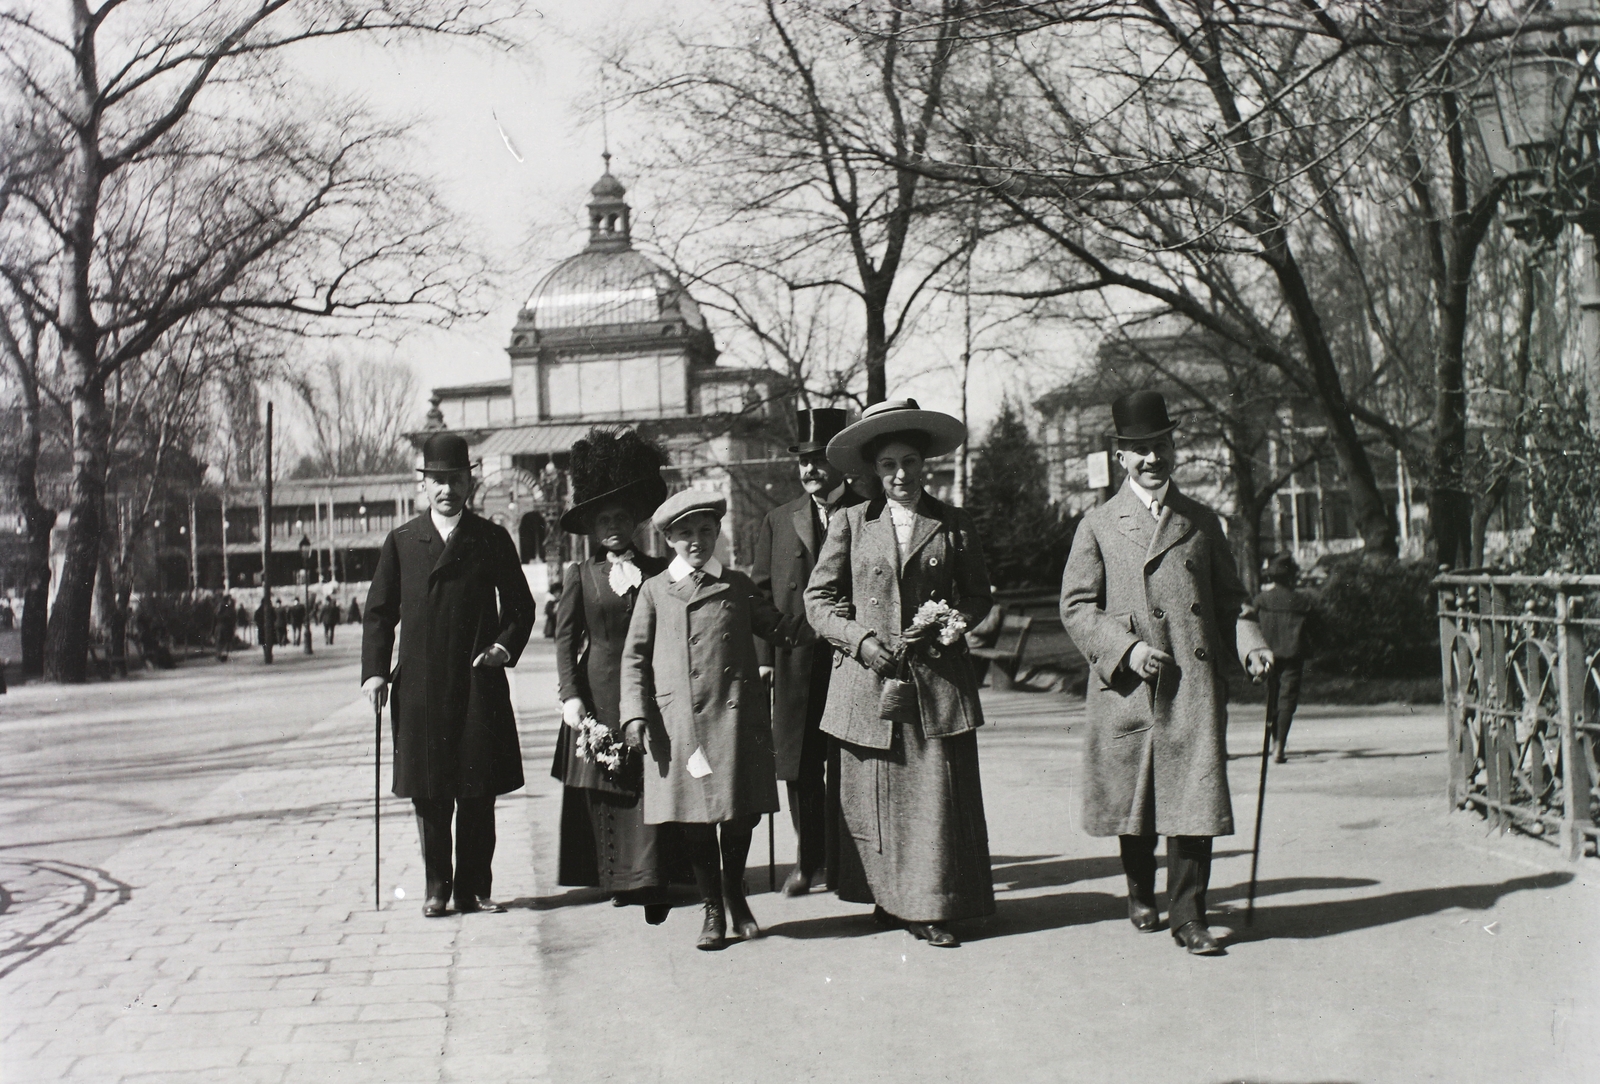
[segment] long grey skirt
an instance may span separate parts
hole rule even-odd
[[[902,920],[914,922],[941,922],[991,915],[995,908],[975,730],[949,738],[926,740],[917,725],[897,725],[889,751],[840,744],[840,793],[842,820],[838,876],[829,875],[841,900],[875,904]]]

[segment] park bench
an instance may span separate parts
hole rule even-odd
[[[989,672],[991,687],[1000,691],[1012,690],[1024,656],[1034,618],[1014,615],[1008,613],[1003,616],[998,636],[991,647],[973,647],[968,650],[974,658],[985,660]]]

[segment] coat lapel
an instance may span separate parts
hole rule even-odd
[[[1146,562],[1154,561],[1188,535],[1194,526],[1186,512],[1187,500],[1172,483],[1168,490],[1166,500],[1163,504],[1160,521],[1156,525],[1156,529],[1147,549]]]
[[[806,494],[792,513],[792,524],[797,537],[814,562],[819,546],[819,541],[815,532],[815,520],[811,510],[812,498]]]
[[[455,562],[460,560],[472,551],[475,526],[471,521],[473,517],[470,512],[465,512],[438,557],[430,573],[430,581]],[[430,523],[430,529],[434,526]]]
[[[1148,552],[1156,532],[1156,524],[1148,510],[1128,489],[1126,484],[1110,502],[1116,514],[1118,529],[1142,550]]]

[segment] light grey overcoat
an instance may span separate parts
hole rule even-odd
[[[1265,644],[1217,516],[1171,485],[1158,523],[1126,484],[1111,500],[1086,514],[1078,527],[1063,575],[1060,608],[1063,626],[1089,663],[1084,753],[1083,816],[1088,835],[1229,835],[1234,829],[1226,770],[1226,686],[1220,670],[1226,653],[1245,656]],[[1122,666],[1130,650],[1140,639],[1174,656],[1177,666],[1164,668],[1158,684],[1144,681]]]
[[[767,692],[758,672],[754,636],[788,642],[796,635],[810,636],[798,620],[786,620],[742,572],[724,568],[720,576],[697,587],[693,575],[673,582],[666,571],[644,582],[636,601],[621,659],[620,719],[646,719],[649,751],[644,770],[644,823],[713,823],[779,810]],[[697,777],[688,768],[697,748],[711,772]]]
[[[813,629],[856,663],[841,666],[833,676],[820,729],[846,743],[872,749],[890,749],[893,725],[880,717],[881,677],[860,663],[860,643],[873,632],[887,648],[897,647],[903,630],[923,603],[936,598],[957,607],[974,626],[993,606],[981,548],[969,515],[924,493],[916,509],[912,538],[903,562],[897,548],[891,516],[882,497],[838,511],[833,516],[805,594],[807,616]],[[924,650],[913,653],[911,671],[916,687],[922,731],[926,738],[949,737],[971,731],[984,724],[976,683],[963,643],[930,657]],[[840,616],[835,610],[841,604],[849,605],[853,616]]]

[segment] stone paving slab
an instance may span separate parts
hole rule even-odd
[[[25,856],[7,856],[3,882],[13,890],[12,915],[0,913],[0,1005],[7,1028],[0,1050],[0,1079],[10,1084],[44,1081],[316,1082],[449,1081],[492,1064],[496,1081],[541,1080],[545,1073],[538,923],[493,915],[421,918],[422,878],[409,802],[384,800],[384,909],[374,910],[372,881],[371,714],[357,701],[205,797],[179,827],[151,832],[114,853],[103,872]],[[509,795],[499,818],[500,871],[532,885],[526,801]],[[495,1027],[474,1026],[485,1004],[492,1005]]]

